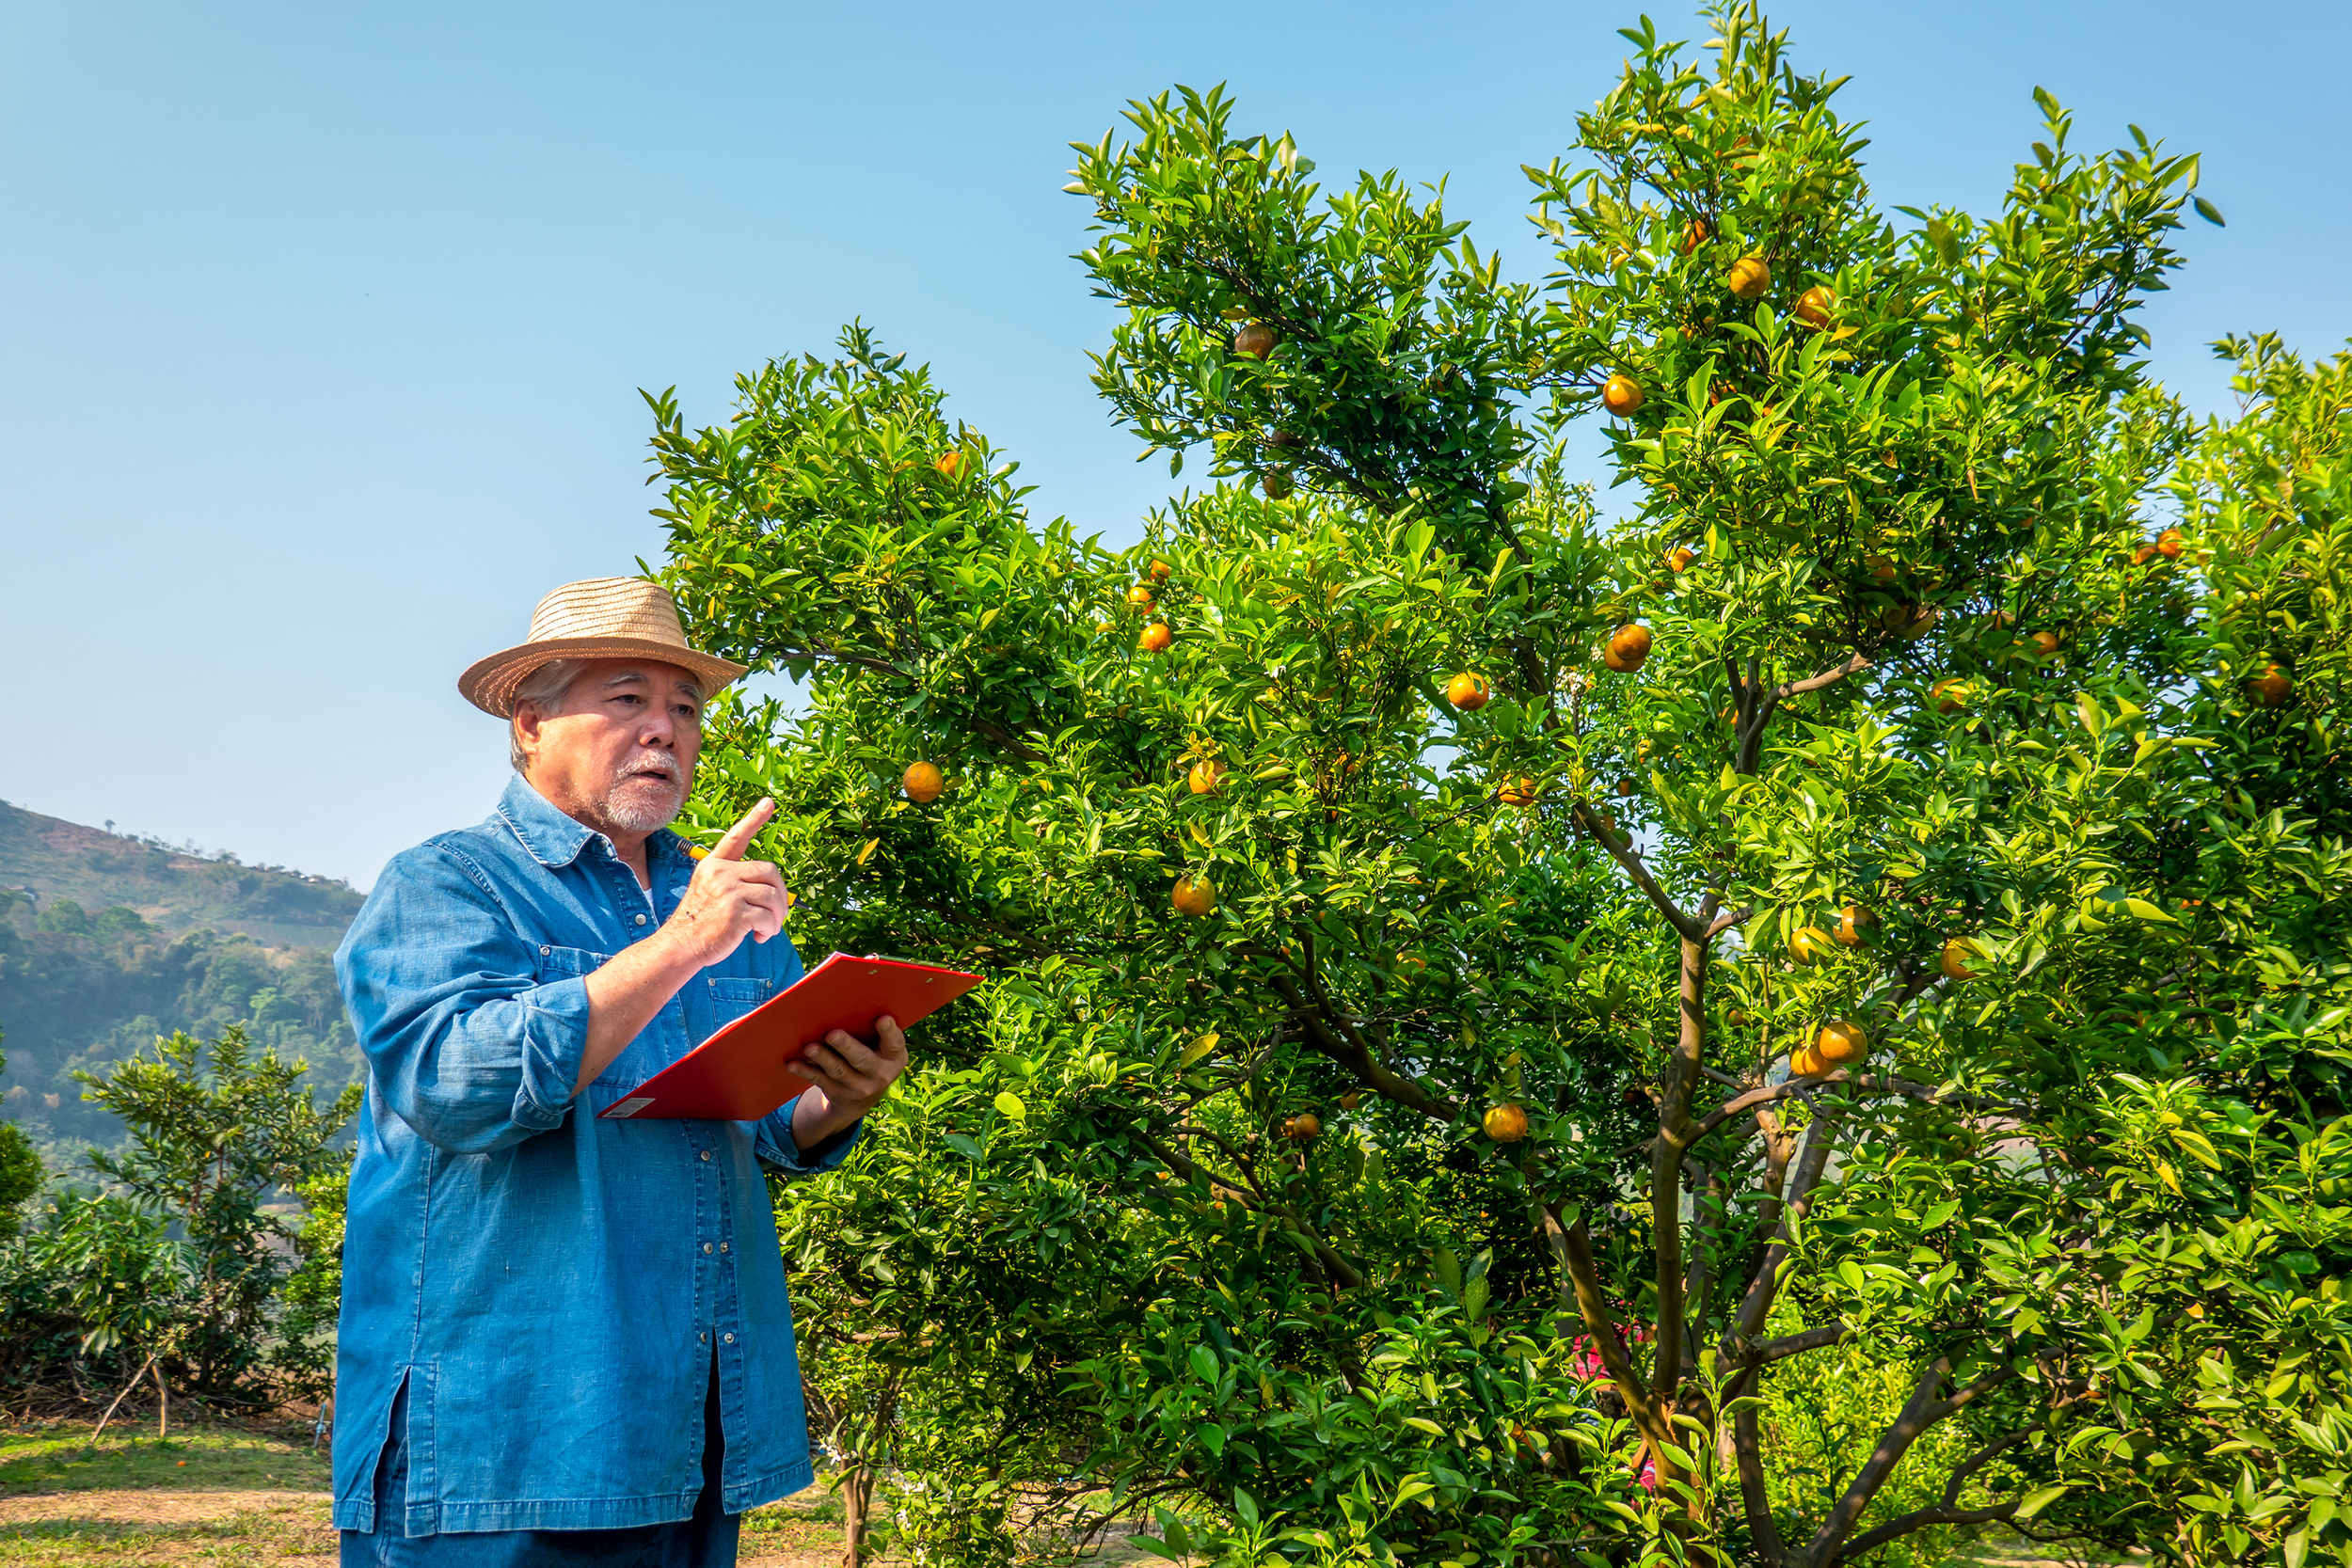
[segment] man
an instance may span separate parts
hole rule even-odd
[[[808,1053],[798,1100],[758,1123],[596,1118],[615,1099],[800,976],[777,868],[741,858],[774,807],[763,800],[698,863],[667,829],[691,790],[705,698],[745,670],[689,647],[669,594],[645,581],[616,578],[568,584],[540,603],[527,642],[477,662],[458,683],[469,701],[509,721],[516,778],[482,826],[440,835],[391,861],[337,954],[338,973],[371,1073],[350,1189],[338,1358],[334,1513],[344,1564],[732,1564],[739,1513],[808,1485],[811,1474],[791,1319],[764,1169],[802,1175],[835,1165],[907,1058],[900,1030],[883,1018],[873,1048],[837,1030]]]

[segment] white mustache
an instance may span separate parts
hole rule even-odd
[[[616,785],[640,778],[657,778],[674,786],[683,785],[685,769],[674,757],[640,756],[624,765],[614,777]]]

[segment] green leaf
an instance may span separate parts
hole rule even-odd
[[[993,1101],[993,1107],[1002,1115],[1015,1121],[1025,1121],[1026,1108],[1023,1100],[1009,1091],[996,1093]]]
[[[2213,204],[2201,196],[2192,197],[2192,204],[2198,214],[2206,221],[2217,227],[2226,227],[2226,222],[2222,215]]]
[[[2028,1494],[2021,1502],[2013,1518],[2020,1521],[2030,1519],[2069,1490],[2067,1483],[2060,1482],[2043,1486]]]

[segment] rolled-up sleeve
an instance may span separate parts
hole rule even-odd
[[[442,845],[429,844],[392,860],[336,953],[337,973],[380,1101],[429,1143],[455,1154],[485,1153],[559,1126],[566,1114],[587,1043],[589,1006],[584,976],[541,978],[540,947],[527,942],[478,867]]]
[[[808,1152],[801,1151],[789,1127],[796,1101],[783,1106],[755,1124],[755,1151],[763,1166],[777,1173],[792,1177],[815,1175],[837,1167],[848,1155],[863,1132],[863,1117]]]

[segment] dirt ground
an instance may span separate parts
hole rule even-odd
[[[0,1498],[0,1564],[172,1564],[267,1562],[285,1568],[332,1568],[338,1538],[329,1521],[327,1497],[311,1492],[141,1489],[78,1491]],[[798,1519],[763,1519],[746,1538],[741,1568],[827,1568],[838,1559],[829,1538],[837,1526],[813,1529]]]

